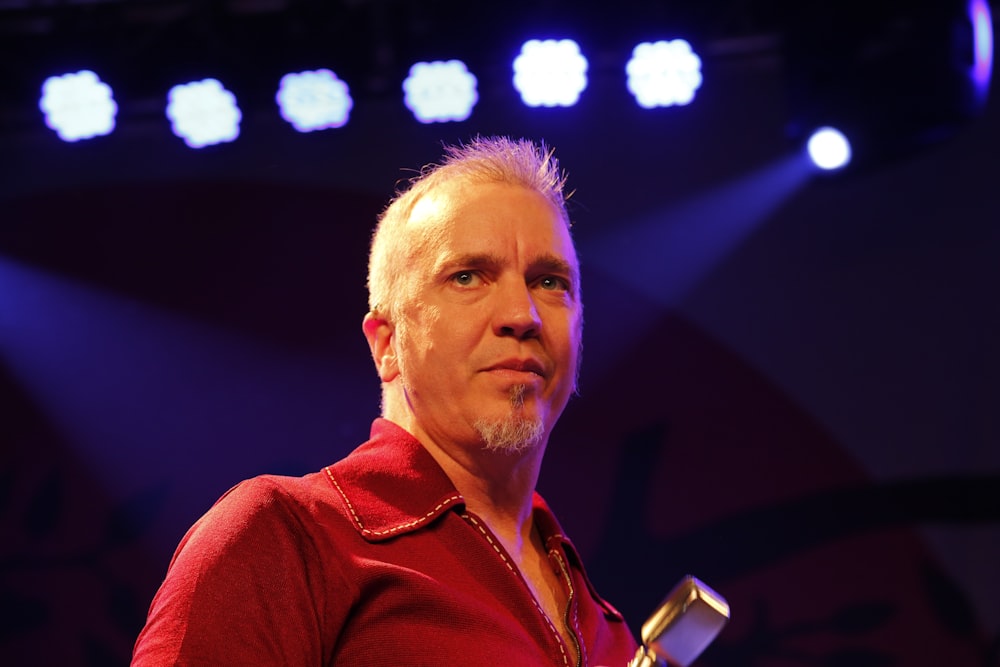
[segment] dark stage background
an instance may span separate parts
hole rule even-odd
[[[361,332],[367,240],[375,217],[401,177],[439,155],[440,144],[487,132],[533,137],[553,144],[570,174],[576,235],[583,263],[587,326],[581,387],[551,441],[540,486],[583,554],[595,584],[637,627],[679,577],[693,572],[730,599],[734,619],[697,664],[715,667],[1000,666],[1000,312],[1000,196],[997,189],[1000,116],[995,103],[948,142],[832,180],[811,174],[786,138],[787,98],[780,57],[761,55],[705,58],[706,81],[691,107],[642,112],[630,100],[617,73],[592,72],[591,86],[575,109],[525,109],[505,83],[480,82],[482,99],[469,122],[418,126],[394,94],[360,97],[345,128],[298,136],[266,105],[245,110],[241,136],[235,143],[189,151],[157,115],[122,112],[116,134],[66,145],[36,119],[6,123],[0,141],[0,660],[10,665],[124,665],[171,554],[186,528],[233,483],[260,473],[302,474],[334,461],[364,440],[378,408],[378,384]]]

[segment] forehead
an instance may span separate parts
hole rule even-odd
[[[559,256],[575,268],[578,262],[565,215],[542,195],[527,187],[515,184],[491,182],[485,183],[459,181],[443,185],[423,195],[413,206],[407,227],[412,240],[434,256],[477,250],[499,252],[515,250],[520,254],[545,254]]]

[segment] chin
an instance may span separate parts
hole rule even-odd
[[[514,454],[520,453],[538,447],[544,442],[546,430],[542,418],[514,413],[495,419],[480,419],[475,422],[474,426],[480,437],[486,450]]]

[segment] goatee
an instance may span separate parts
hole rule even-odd
[[[489,451],[513,454],[517,454],[540,444],[544,433],[544,428],[540,418],[529,419],[523,415],[525,385],[517,385],[511,389],[510,398],[511,413],[500,419],[494,420],[479,419],[474,425],[484,444],[485,449]]]

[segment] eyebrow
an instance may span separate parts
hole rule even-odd
[[[550,253],[547,253],[540,256],[530,263],[530,267],[536,271],[566,275],[575,283],[578,278],[578,272],[574,270],[567,260],[561,257]]]
[[[466,268],[490,271],[499,271],[504,262],[502,256],[489,252],[481,253],[466,253],[443,258],[435,267],[434,275],[441,277],[453,271]],[[580,272],[573,269],[572,265],[564,258],[552,253],[547,252],[540,255],[532,260],[528,265],[528,273],[533,275],[542,274],[552,274],[560,276],[566,276],[570,284],[570,292],[575,300],[579,296]]]
[[[465,253],[467,254],[451,255],[445,256],[437,265],[436,269],[438,273],[451,270],[457,268],[473,268],[482,269],[499,267],[502,263],[500,256],[492,253]]]
[[[492,253],[467,253],[443,258],[436,268],[436,274],[463,267],[478,269],[498,269],[504,264],[504,259],[499,255]],[[545,253],[533,259],[529,264],[529,272],[534,273],[550,273],[568,276],[575,285],[578,281],[579,274],[565,258],[551,253]]]

